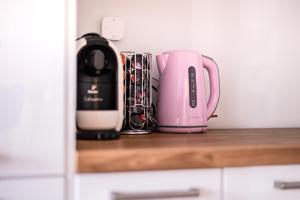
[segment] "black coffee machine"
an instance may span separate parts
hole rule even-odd
[[[77,136],[78,138],[87,139],[113,139],[119,137],[119,132],[122,126],[123,118],[123,73],[120,55],[115,46],[109,41],[96,33],[88,33],[77,39],[77,109],[76,118],[78,131]]]

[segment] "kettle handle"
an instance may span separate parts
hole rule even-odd
[[[210,94],[209,99],[207,105],[207,119],[209,119],[213,114],[218,104],[220,93],[220,92],[219,73],[217,64],[216,63],[213,59],[206,56],[202,55],[203,59],[203,64],[204,68],[208,71],[210,86]]]

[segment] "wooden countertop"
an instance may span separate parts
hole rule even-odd
[[[293,164],[300,163],[300,128],[294,128],[292,129],[237,129],[209,130],[203,134],[170,134],[154,133],[146,135],[122,135],[119,140],[105,141],[77,141],[77,171],[81,173],[124,171],[153,170],[172,169],[206,168],[240,166],[261,165],[288,164]]]

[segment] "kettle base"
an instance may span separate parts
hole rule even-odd
[[[160,132],[171,133],[202,133],[206,132],[207,128],[207,126],[196,126],[198,127],[192,126],[190,127],[186,126],[182,127],[184,126],[159,126],[157,130]]]

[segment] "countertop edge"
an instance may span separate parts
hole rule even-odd
[[[300,145],[283,145],[275,147],[266,145],[264,146],[257,146],[256,148],[244,146],[236,147],[219,147],[210,148],[201,147],[169,148],[149,149],[147,148],[143,149],[107,150],[96,151],[90,150],[82,151],[77,153],[77,173],[91,173],[114,172],[144,171],[153,170],[191,169],[200,168],[213,168],[236,167],[260,165],[272,165],[295,164],[300,164]]]

